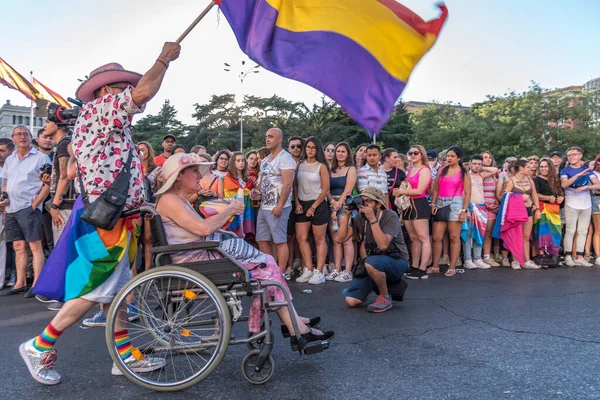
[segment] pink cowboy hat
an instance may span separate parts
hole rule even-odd
[[[94,91],[106,85],[118,82],[130,82],[135,88],[142,76],[142,74],[126,70],[118,63],[112,62],[99,67],[91,72],[87,80],[82,83],[77,89],[75,94],[78,99],[84,102],[88,102],[94,100]]]

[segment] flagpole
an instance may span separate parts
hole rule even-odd
[[[213,0],[201,13],[192,23],[180,36],[176,41],[176,43],[180,44],[183,39],[193,30],[196,26],[208,13],[216,4],[220,4],[222,0]]]
[[[31,100],[30,113],[30,131],[32,138],[34,135],[33,129],[34,123],[34,102],[35,101]],[[30,71],[30,81],[32,84],[33,80],[33,71]]]

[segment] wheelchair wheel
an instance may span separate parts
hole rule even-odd
[[[258,350],[262,348],[264,344],[264,338],[260,338],[262,339],[259,339],[255,342],[251,342],[247,343],[247,346],[249,350]],[[272,344],[274,341],[274,336],[272,332],[270,332],[270,336],[271,342]],[[248,336],[249,338],[255,334],[249,331]],[[263,326],[262,330],[263,328],[264,330],[264,324]]]
[[[243,357],[241,364],[241,368],[244,378],[254,385],[261,385],[265,383],[273,376],[275,365],[273,357],[270,354],[265,361],[261,370],[260,371],[256,371],[258,358],[261,350],[252,350]]]
[[[189,269],[175,266],[164,266],[147,271],[135,277],[117,294],[107,315],[106,340],[111,357],[115,365],[128,379],[145,388],[158,391],[173,391],[182,390],[202,381],[218,366],[225,354],[229,343],[231,331],[231,321],[229,309],[223,296],[213,283],[202,275]],[[114,335],[115,327],[119,330],[127,329],[133,350],[129,359],[123,361],[119,355]],[[140,321],[129,322],[124,311],[129,296],[136,297]]]

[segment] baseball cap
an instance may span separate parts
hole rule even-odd
[[[434,150],[427,150],[426,153],[429,160],[432,160],[438,158],[438,153]]]
[[[558,156],[562,158],[563,156],[561,152],[559,151],[555,151],[551,152],[549,156],[550,158],[554,156]]]
[[[168,134],[164,136],[163,141],[167,139],[167,138],[171,138],[176,141],[176,140],[175,136],[171,134]]]

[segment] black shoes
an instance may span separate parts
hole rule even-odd
[[[319,316],[315,317],[314,317],[309,320],[309,323],[305,324],[310,328],[314,328],[318,326],[321,321],[321,319]],[[290,333],[288,329],[285,325],[281,325],[281,331],[284,338],[290,337]]]
[[[300,335],[307,343],[311,342],[322,341],[329,341],[333,339],[336,334],[332,331],[323,332],[322,334],[317,334],[313,333],[312,329],[307,333]],[[295,336],[292,336],[290,339],[291,346],[293,351],[298,351],[299,349],[298,342]]]
[[[418,279],[426,279],[429,277],[428,276],[427,272],[422,270],[418,269],[415,268],[412,272],[408,272],[406,275],[406,278],[415,280]]]

